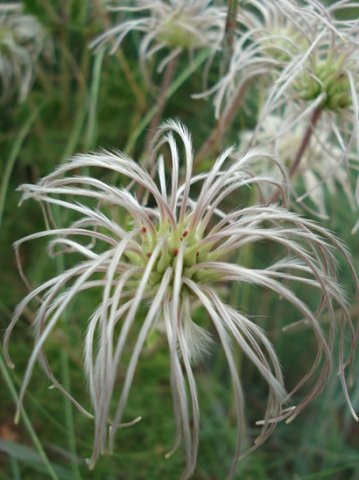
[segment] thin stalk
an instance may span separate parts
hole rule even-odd
[[[79,94],[79,99],[77,103],[78,106],[76,116],[62,156],[62,161],[64,161],[70,157],[75,151],[79,143],[85,121],[87,110],[88,112],[88,106],[86,101],[87,91],[85,85],[81,90]]]
[[[74,477],[77,480],[82,480],[77,459],[78,458],[76,444],[76,439],[73,415],[73,406],[69,400],[64,396],[63,400],[64,402],[64,414],[67,436],[68,445],[71,453],[71,460]],[[63,386],[70,393],[70,377],[69,358],[67,349],[61,349],[61,366]],[[65,270],[65,260],[63,254],[57,257],[56,265],[57,273],[59,273]],[[63,315],[64,322],[68,319],[69,313],[67,310]]]
[[[245,310],[249,307],[250,291],[250,283],[240,283],[236,282],[233,286],[231,290],[230,298],[229,303],[232,307],[237,308],[239,307],[238,302],[240,299],[240,309]],[[236,264],[250,268],[253,267],[254,244],[252,243],[242,247],[238,253],[235,263]]]
[[[146,108],[146,98],[142,91],[142,90],[136,81],[129,64],[124,54],[120,48],[116,53],[116,57],[119,61],[121,67],[128,83],[130,86],[138,103],[140,111],[144,111]]]
[[[207,50],[200,53],[181,74],[179,74],[168,89],[165,95],[166,101],[172,96],[195,70],[208,58],[211,51]],[[157,107],[156,105],[150,109],[144,117],[133,133],[124,149],[125,152],[129,155],[131,155],[133,151],[137,141],[139,137],[150,122],[152,118],[157,112]]]
[[[299,166],[304,154],[308,147],[313,133],[316,125],[319,119],[322,112],[322,109],[319,105],[313,112],[306,130],[304,134],[300,145],[297,151],[292,164],[289,168],[289,178],[292,179],[298,171]],[[278,199],[280,193],[278,189],[272,196],[269,201],[269,203],[275,203]]]
[[[235,38],[235,29],[237,20],[238,4],[238,0],[228,0],[228,9],[226,21],[225,30],[223,41],[224,45],[224,50],[221,68],[223,74],[227,69],[233,51],[233,47]]]
[[[78,463],[77,458],[78,458],[76,444],[75,431],[72,405],[68,399],[64,395],[63,399],[64,403],[64,413],[68,444],[71,452],[71,460],[74,477],[74,479],[78,480],[82,480]],[[64,348],[61,352],[61,365],[63,384],[64,388],[68,391],[70,391],[70,381],[69,364],[69,360],[67,351]]]
[[[132,72],[132,70],[125,56],[120,48],[118,48],[115,53],[115,55],[119,62],[128,83],[133,93],[139,107],[140,111],[144,111],[146,107],[146,99]],[[102,20],[104,26],[106,30],[111,29],[111,23],[108,15],[104,9],[103,5],[101,0],[94,0],[94,4],[96,15],[100,16]]]
[[[0,299],[0,311],[1,311],[6,315],[9,317],[11,316],[12,312]]]
[[[10,457],[10,461],[12,476],[12,480],[21,480],[20,468],[19,467],[17,459],[12,456]]]
[[[249,81],[245,81],[238,90],[232,101],[223,114],[218,120],[216,125],[207,139],[199,150],[196,156],[194,162],[197,166],[210,152],[214,152],[221,141],[223,137],[225,131],[230,127],[239,108],[245,96],[245,94],[249,85]]]
[[[69,30],[68,26],[71,20],[71,1],[66,3],[63,1],[61,2],[62,16],[60,24],[61,28],[59,38],[60,36],[60,47],[61,51],[60,60],[60,75],[62,90],[62,96],[61,100],[62,108],[62,112],[63,118],[67,118],[66,117],[69,111],[70,97],[70,80],[69,63],[68,58],[70,57],[69,50]]]
[[[39,401],[35,395],[28,391],[27,394],[27,403],[32,405],[48,424],[50,424],[60,432],[65,435],[67,434],[67,428],[61,420],[56,420],[46,409]],[[17,375],[12,371],[13,382],[15,387],[20,388],[21,386],[21,381]],[[80,443],[84,446],[88,447],[90,445],[86,441],[79,439],[79,443]]]
[[[84,123],[86,114],[87,106],[85,101],[83,101],[83,106],[78,109],[72,130],[62,156],[62,161],[68,159],[75,151],[77,145],[78,145],[80,137],[82,132],[82,128]]]
[[[245,315],[249,309],[251,293],[250,290],[251,288],[249,283],[241,283],[237,282],[232,285],[229,298],[229,304],[235,309],[240,309]],[[252,242],[247,245],[241,247],[237,254],[236,260],[236,264],[250,268],[253,268],[254,250],[254,242]],[[234,351],[236,365],[239,373],[241,372],[243,353],[240,347],[237,344]],[[250,197],[250,205],[257,204],[257,193],[256,189],[252,189]]]
[[[41,7],[55,24],[60,24],[62,20],[61,19],[56,10],[51,4],[52,3],[47,1],[49,0],[41,0]]]
[[[89,49],[84,49],[78,76],[78,82],[79,88],[75,120],[72,127],[62,158],[62,162],[72,155],[78,147],[83,131],[86,115],[89,109],[88,104],[89,100],[88,83],[90,64],[90,54]],[[83,11],[80,16],[84,15]]]
[[[81,7],[78,15],[78,19],[79,23],[85,27],[88,25],[89,17],[89,13],[90,3],[86,2],[81,2]]]
[[[87,128],[85,138],[85,150],[88,150],[93,147],[95,143],[96,123],[97,108],[101,75],[102,64],[105,50],[101,48],[98,52],[95,58],[93,69],[93,79],[92,83],[89,97],[88,102],[88,107],[89,111]]]
[[[151,121],[149,127],[145,144],[145,151],[148,151],[151,142],[157,128],[160,122],[162,114],[166,105],[167,99],[167,93],[170,86],[172,82],[176,69],[178,62],[178,55],[172,59],[167,66],[163,79],[159,96],[156,103],[156,112]]]
[[[34,445],[48,472],[50,478],[54,480],[59,480],[59,479],[46,454],[37,435],[25,410],[22,406],[21,409],[21,416],[23,420],[25,427],[29,434]],[[0,369],[2,373],[5,383],[14,401],[18,404],[18,396],[10,375],[9,374],[2,357],[0,354]]]
[[[321,107],[317,107],[313,112],[311,117],[310,122],[303,137],[301,144],[299,148],[292,164],[289,170],[289,175],[291,179],[297,171],[302,158],[306,150],[309,145],[315,127],[320,117],[322,111]]]
[[[11,151],[4,170],[1,184],[0,199],[0,227],[1,227],[6,198],[9,182],[14,165],[24,141],[30,129],[38,115],[44,104],[39,107],[33,111],[26,121],[19,133]]]

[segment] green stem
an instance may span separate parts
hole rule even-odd
[[[64,395],[63,399],[64,405],[64,413],[69,449],[72,455],[71,460],[75,480],[82,480],[77,459],[78,458],[76,444],[76,438],[73,414],[73,407],[70,401]],[[70,394],[71,387],[70,382],[70,378],[69,357],[66,349],[61,349],[61,366],[63,386]],[[56,259],[56,267],[57,273],[63,272],[65,269],[65,260],[63,255],[59,255]],[[65,322],[69,315],[68,309],[62,316]],[[59,215],[59,212],[55,212],[55,215]]]
[[[250,283],[239,283],[237,282],[233,284],[230,294],[229,303],[235,309],[240,308],[243,312],[245,316],[249,310],[250,296]],[[238,251],[236,261],[235,263],[249,268],[253,266],[254,252],[254,243],[252,242],[244,246]],[[235,349],[235,359],[239,373],[241,372],[243,352],[238,345]],[[257,191],[253,189],[250,196],[250,203],[251,205],[256,203]]]
[[[77,460],[78,456],[77,453],[75,431],[73,415],[73,409],[71,403],[65,396],[63,397],[64,405],[65,421],[69,448],[72,454],[71,459],[72,466],[74,474],[74,478],[81,480],[82,478]],[[66,350],[61,350],[61,364],[63,383],[64,388],[70,393],[70,377],[69,360],[68,355]]]
[[[14,165],[23,144],[31,127],[40,111],[44,106],[43,104],[32,112],[26,121],[24,125],[20,131],[11,151],[5,167],[1,184],[0,199],[0,229],[1,227],[2,221],[6,198],[9,182]]]
[[[145,110],[146,106],[146,98],[136,80],[132,70],[124,54],[120,48],[118,48],[115,53],[115,55],[122,69],[128,83],[132,91],[141,112]],[[101,18],[103,23],[104,29],[107,30],[111,28],[111,23],[108,14],[104,11],[103,4],[103,0],[93,0],[94,4],[95,15]]]
[[[64,151],[62,157],[63,161],[67,159],[74,153],[79,141],[81,135],[82,129],[85,119],[87,109],[86,102],[83,102],[83,107],[78,109],[78,110],[73,127]]]
[[[19,467],[17,459],[12,456],[11,455],[10,460],[12,476],[12,480],[21,480],[21,476]]]
[[[174,81],[168,89],[165,96],[166,101],[174,94],[193,72],[207,59],[210,54],[208,50],[201,52],[194,60]],[[124,150],[128,155],[132,154],[135,147],[138,139],[144,130],[146,128],[157,111],[157,105],[154,105],[147,113],[137,127],[129,139],[127,144],[124,149]]]
[[[87,128],[85,138],[85,150],[88,150],[94,146],[96,142],[96,125],[97,109],[99,92],[101,75],[103,58],[104,58],[105,49],[102,49],[97,52],[94,63],[93,70],[93,77],[88,104],[89,113],[88,120]]]
[[[21,416],[23,420],[25,427],[29,434],[36,449],[46,468],[51,479],[56,480],[60,480],[53,468],[45,452],[37,435],[25,410],[22,406],[21,408]],[[5,383],[14,401],[18,404],[18,396],[14,385],[10,376],[3,360],[2,356],[0,354],[0,369],[2,373]]]
[[[60,41],[59,43],[61,51],[60,60],[60,75],[62,91],[62,96],[61,101],[63,118],[65,119],[69,111],[70,99],[70,72],[69,72],[71,56],[69,46],[69,31],[68,26],[71,19],[71,6],[72,0],[66,2],[62,1],[61,6],[62,11],[61,20],[59,25],[61,29],[59,36]]]

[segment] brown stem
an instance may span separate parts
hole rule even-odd
[[[149,128],[146,139],[145,146],[145,151],[148,151],[151,142],[159,123],[166,104],[167,98],[167,91],[170,86],[174,76],[178,61],[178,55],[168,63],[163,79],[159,96],[157,100],[156,111],[150,123]]]
[[[157,102],[156,107],[156,111],[154,115],[151,120],[145,142],[145,146],[144,153],[141,159],[146,159],[150,149],[151,142],[156,132],[156,130],[161,119],[162,114],[166,104],[168,88],[170,87],[177,65],[179,56],[177,55],[168,63],[162,82],[160,93]],[[145,190],[142,186],[138,186],[136,192],[137,197],[140,202],[142,199],[143,195],[146,195]]]
[[[249,85],[249,81],[245,81],[238,90],[231,103],[227,108],[223,114],[218,120],[216,125],[207,139],[199,150],[196,156],[194,161],[195,165],[199,164],[207,155],[210,152],[215,150],[222,139],[225,129],[228,129],[232,123],[237,112],[242,102],[246,92],[247,88]]]
[[[299,167],[301,161],[305,152],[309,145],[313,132],[322,112],[322,109],[319,105],[313,112],[310,118],[309,124],[303,136],[302,141],[297,151],[292,164],[289,169],[289,178],[292,179],[296,173]],[[278,189],[272,196],[269,203],[273,203],[277,201],[280,193]]]
[[[224,45],[224,51],[222,68],[225,70],[230,60],[234,42],[235,36],[235,29],[237,21],[238,0],[228,0],[228,8],[223,41]]]

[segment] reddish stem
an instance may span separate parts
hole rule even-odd
[[[235,29],[237,21],[238,4],[238,0],[228,0],[228,11],[226,20],[224,40],[225,49],[227,49],[227,53],[229,57],[234,44],[235,34]]]
[[[289,169],[289,178],[292,179],[296,173],[299,167],[301,161],[305,152],[309,146],[312,135],[314,132],[315,127],[319,119],[322,112],[322,109],[319,105],[313,112],[310,118],[309,125],[308,125],[296,154],[293,162]],[[279,190],[274,193],[269,202],[272,203],[276,202],[279,196]]]
[[[215,127],[209,136],[200,149],[195,158],[195,164],[199,163],[206,157],[208,153],[215,150],[222,139],[225,129],[228,129],[232,123],[237,112],[242,102],[249,83],[248,80],[242,84],[237,93],[230,104],[225,111],[223,115],[219,118]]]
[[[151,141],[160,122],[162,114],[166,105],[167,97],[166,97],[168,89],[170,86],[174,76],[176,69],[178,61],[178,55],[168,63],[162,82],[160,94],[157,101],[156,112],[152,119],[150,123],[148,132],[145,144],[145,151],[148,151]]]

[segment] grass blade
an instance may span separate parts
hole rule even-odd
[[[48,473],[50,478],[54,480],[60,480],[49,460],[34,429],[28,416],[24,408],[22,406],[21,410],[21,414],[25,427],[28,432],[42,462]],[[17,402],[18,400],[18,396],[16,390],[14,386],[11,378],[3,360],[2,356],[0,354],[0,369],[2,373],[5,383],[14,401]]]
[[[0,228],[1,228],[4,209],[9,182],[14,165],[24,141],[32,125],[44,104],[33,111],[28,118],[24,125],[20,131],[11,151],[5,167],[1,184],[0,199]]]
[[[206,50],[200,53],[189,66],[181,72],[168,89],[166,95],[166,100],[168,100],[180,87],[187,79],[210,55],[210,51]],[[147,113],[134,131],[124,149],[124,150],[128,155],[132,154],[137,140],[144,130],[146,128],[157,111],[157,105],[154,105]]]

